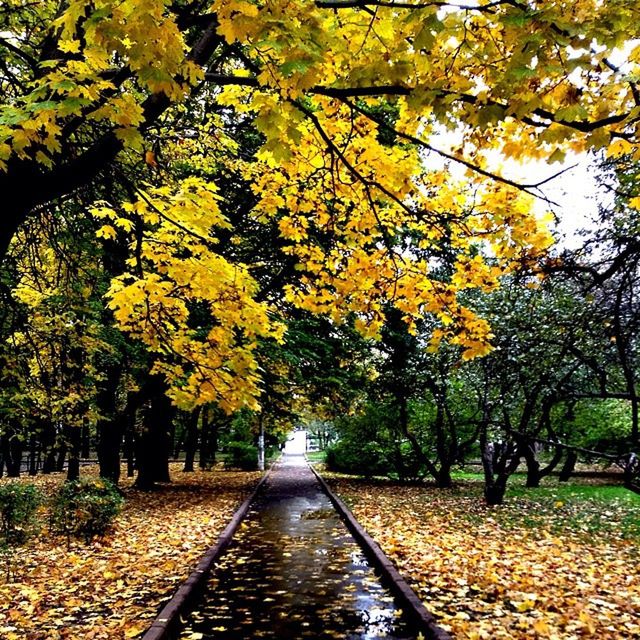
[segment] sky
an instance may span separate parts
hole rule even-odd
[[[542,198],[536,201],[535,208],[541,216],[550,210],[556,215],[559,248],[576,249],[582,242],[577,234],[578,230],[592,227],[594,217],[598,210],[597,205],[598,186],[595,179],[597,171],[594,157],[586,154],[577,155],[568,153],[564,162],[549,164],[544,161],[529,161],[521,163],[504,157],[496,152],[495,161],[497,173],[520,183],[529,184],[540,182],[561,172],[559,176],[545,184],[541,189],[543,195],[556,205],[551,205]],[[444,132],[435,137],[433,146],[449,150],[460,143],[460,137],[450,132]],[[435,154],[430,154],[424,158],[425,166],[436,169],[442,166],[446,162]],[[458,174],[461,178],[465,171],[464,167],[455,164],[450,167],[454,175]]]
[[[585,154],[568,158],[563,165],[555,164],[549,165],[543,162],[518,164],[512,162],[509,166],[509,174],[534,183],[567,167],[567,171],[543,187],[544,195],[558,205],[550,208],[556,215],[558,222],[557,230],[564,237],[558,241],[563,248],[576,248],[581,242],[577,234],[578,230],[592,227],[594,218],[598,210],[597,204],[598,188],[595,178],[594,158]],[[549,205],[540,199],[535,206],[542,214],[549,209]],[[568,169],[573,165],[577,165],[572,169]]]

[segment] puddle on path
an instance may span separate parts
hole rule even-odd
[[[355,640],[402,640],[415,638],[387,589],[383,587],[358,546],[321,489],[301,456],[287,456],[271,475],[267,485],[236,533],[234,540],[215,568],[202,598],[188,617],[179,639],[201,638],[205,640],[246,640],[256,638],[290,640],[304,638]]]

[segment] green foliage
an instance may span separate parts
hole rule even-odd
[[[388,475],[389,467],[383,448],[377,442],[359,442],[355,439],[342,440],[331,446],[326,451],[326,464],[330,470],[370,477],[376,475]]]
[[[96,480],[83,480],[68,482],[63,485],[54,497],[52,512],[52,530],[66,535],[68,540],[72,537],[83,537],[87,543],[95,536],[104,535],[111,526],[115,518],[121,510],[123,499],[113,484],[103,479]]]
[[[41,500],[40,493],[34,485],[18,483],[0,484],[0,545],[7,546],[23,543],[35,529],[36,521],[36,512]]]
[[[258,461],[258,452],[257,447],[246,442],[238,441],[231,441],[227,443],[225,450],[227,454],[226,466],[232,468],[236,468],[248,471],[257,469]]]
[[[614,452],[620,450],[621,454],[627,451],[625,444],[631,434],[631,410],[630,405],[627,401],[614,399],[590,399],[582,400],[569,410],[562,406],[558,407],[555,417],[558,424],[558,431],[566,436],[567,440],[578,446],[599,451]]]

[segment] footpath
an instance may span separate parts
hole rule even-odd
[[[287,455],[273,469],[228,548],[218,561],[195,608],[187,617],[178,637],[182,640],[238,640],[258,638],[285,640],[303,638],[351,640],[414,640],[416,635],[389,591],[383,586],[302,456]]]

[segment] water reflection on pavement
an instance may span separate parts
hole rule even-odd
[[[181,640],[194,638],[236,640],[255,638],[289,639],[312,638],[353,640],[408,639],[414,637],[389,592],[382,585],[316,480],[302,456],[286,455],[272,473],[230,546],[215,568],[202,599],[188,618],[180,636]]]

